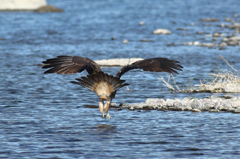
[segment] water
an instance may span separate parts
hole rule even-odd
[[[43,60],[60,55],[71,55],[86,56],[92,59],[140,57],[144,58],[157,57],[165,57],[180,61],[184,69],[179,75],[175,75],[175,79],[179,87],[183,87],[192,80],[192,84],[198,84],[200,79],[209,79],[208,73],[216,73],[218,69],[222,71],[226,69],[231,70],[223,60],[219,60],[217,56],[221,55],[239,71],[240,65],[237,60],[240,56],[238,47],[229,47],[225,50],[213,49],[191,46],[181,46],[180,43],[189,41],[212,42],[211,38],[202,38],[206,35],[197,35],[197,30],[210,33],[221,32],[229,36],[235,31],[218,27],[227,18],[239,13],[239,0],[217,1],[158,1],[154,0],[146,1],[80,1],[76,0],[66,1],[49,0],[48,3],[63,9],[66,13],[53,13],[41,14],[30,12],[0,12],[0,81],[0,158],[115,158],[120,157],[131,158],[239,158],[240,153],[239,148],[239,115],[230,113],[206,113],[179,112],[169,111],[165,112],[153,110],[135,111],[110,109],[111,120],[101,118],[101,114],[97,109],[85,107],[85,105],[98,105],[98,99],[95,94],[68,82],[87,73],[66,76],[52,74],[44,75],[42,69],[39,65]],[[171,93],[157,77],[169,78],[167,73],[152,73],[135,70],[125,74],[122,78],[128,82],[132,91],[128,91],[124,88],[118,92],[113,102],[119,103],[134,103],[143,102],[148,98],[183,98],[187,96],[199,98],[207,97],[212,94],[203,93],[197,94]],[[208,17],[219,18],[221,22],[212,23],[214,26],[207,26],[198,19]],[[159,28],[165,28],[172,31],[172,35],[153,35],[152,31]],[[105,72],[115,75],[120,68],[102,68]],[[129,39],[129,44],[122,44],[123,39]],[[141,42],[140,39],[149,39],[153,42]],[[166,46],[174,41],[177,46]],[[177,30],[177,28],[186,28],[190,31]],[[146,25],[140,26],[139,21],[144,21]],[[113,36],[117,40],[110,40]],[[182,36],[183,32],[189,35]],[[190,23],[196,24],[192,27]],[[234,19],[239,21],[239,17]]]

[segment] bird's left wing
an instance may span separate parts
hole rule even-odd
[[[101,67],[91,59],[85,57],[73,56],[61,55],[63,56],[57,56],[57,58],[48,59],[45,61],[43,61],[43,67],[44,69],[51,68],[43,73],[49,73],[66,74],[70,74],[79,73],[86,69],[89,74],[93,74],[92,73],[101,71]]]
[[[150,59],[140,60],[133,63],[129,65],[125,66],[118,72],[116,76],[120,78],[123,74],[130,70],[135,69],[141,69],[145,71],[158,72],[163,72],[176,73],[178,74],[177,70],[182,71],[182,67],[183,68],[179,63],[179,62],[174,60],[170,60],[166,58],[152,58]]]

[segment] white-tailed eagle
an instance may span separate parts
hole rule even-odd
[[[178,74],[177,70],[182,71],[182,67],[179,62],[174,60],[170,60],[166,58],[154,58],[142,60],[137,61],[129,65],[122,67],[115,77],[106,73],[102,72],[101,67],[97,63],[90,59],[85,57],[73,56],[64,55],[62,56],[57,56],[57,58],[48,59],[45,61],[43,61],[43,69],[49,69],[43,73],[72,74],[79,73],[85,70],[89,73],[86,77],[76,78],[77,81],[71,81],[71,83],[77,84],[90,90],[95,92],[100,99],[99,104],[99,109],[102,114],[102,117],[105,117],[104,112],[107,114],[105,118],[111,118],[108,112],[110,104],[116,93],[118,89],[128,85],[125,81],[120,79],[123,74],[130,70],[135,69],[141,69],[145,71],[158,72],[163,72],[176,73]],[[104,101],[107,103],[104,105]]]

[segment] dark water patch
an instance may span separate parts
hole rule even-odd
[[[150,144],[150,145],[154,144],[152,145],[157,144],[170,144],[168,142],[160,141],[156,142],[132,142],[128,144],[133,145],[137,145],[141,144],[139,145],[144,144]]]
[[[100,108],[98,106],[92,105],[84,105],[84,107],[89,108]]]
[[[197,148],[185,147],[181,147],[183,148],[173,149],[167,149],[164,151],[206,151],[210,149],[201,149]]]

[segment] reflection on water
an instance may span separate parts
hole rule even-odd
[[[115,126],[104,124],[100,124],[102,125],[98,125],[97,130],[99,134],[104,135],[109,135],[113,133],[117,133],[117,129],[116,131],[117,126]]]
[[[100,124],[102,125],[98,125],[98,131],[100,131],[105,130],[103,131],[108,130],[106,131],[111,130],[115,130],[116,128],[116,126],[107,125],[105,124]]]
[[[99,108],[99,106],[91,105],[84,105],[84,107],[91,108]]]

